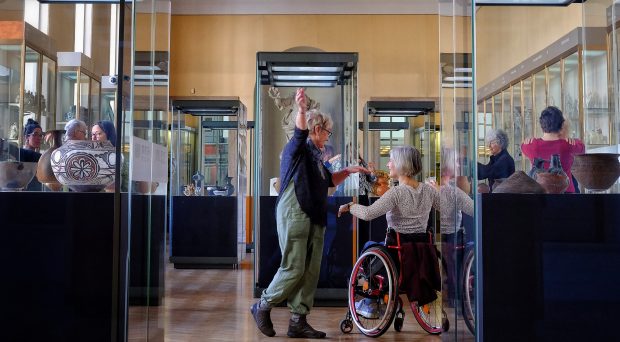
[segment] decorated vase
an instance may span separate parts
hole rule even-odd
[[[78,192],[99,192],[114,181],[116,156],[114,146],[108,141],[70,140],[51,153],[51,164],[53,172],[58,181],[72,190]]]
[[[48,131],[51,147],[46,151],[42,154],[38,162],[36,176],[40,183],[44,184],[48,188],[54,191],[58,191],[62,188],[62,184],[57,180],[52,169],[51,162],[50,160],[52,153],[62,145],[62,140],[61,140],[64,130],[51,130],[53,131]]]

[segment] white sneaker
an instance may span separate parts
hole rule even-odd
[[[368,298],[356,301],[355,306],[357,314],[365,318],[370,319],[377,319],[379,318],[377,306],[377,303]]]

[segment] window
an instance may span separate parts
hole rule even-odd
[[[91,53],[92,21],[92,4],[76,4],[75,11],[75,41],[74,50],[77,52],[81,52],[90,57]]]
[[[40,4],[38,0],[25,0],[24,5],[24,20],[31,25],[44,33],[48,34],[49,10],[49,4]]]
[[[109,67],[109,75],[117,75],[117,55],[118,33],[117,29],[118,25],[118,4],[111,4],[110,29],[110,44]]]

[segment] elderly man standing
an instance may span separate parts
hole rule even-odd
[[[488,131],[485,139],[492,154],[489,163],[485,165],[478,162],[478,179],[488,179],[489,186],[492,192],[495,180],[507,178],[515,172],[515,165],[513,157],[507,152],[508,142],[508,136],[504,131],[500,129]]]
[[[332,174],[324,164],[322,158],[322,150],[332,133],[333,122],[330,116],[317,110],[306,111],[308,107],[303,88],[297,90],[295,99],[299,110],[296,117],[294,135],[283,149],[280,170],[281,190],[279,194],[276,215],[277,229],[282,258],[280,266],[269,286],[262,294],[261,299],[250,308],[260,332],[269,337],[276,335],[270,316],[271,308],[286,299],[291,315],[287,335],[293,338],[324,338],[326,334],[311,327],[305,318],[313,307],[314,295],[318,283],[327,217],[327,189],[342,183],[351,173],[362,172],[369,173],[368,169],[358,166],[350,166]]]
[[[88,128],[84,121],[82,121],[77,119],[73,119],[66,123],[65,128],[66,133],[64,137],[64,141],[71,140],[87,140],[87,136]]]

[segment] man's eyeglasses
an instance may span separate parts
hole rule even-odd
[[[329,130],[325,128],[321,128],[328,133],[328,137],[331,137],[332,136],[332,132]]]

